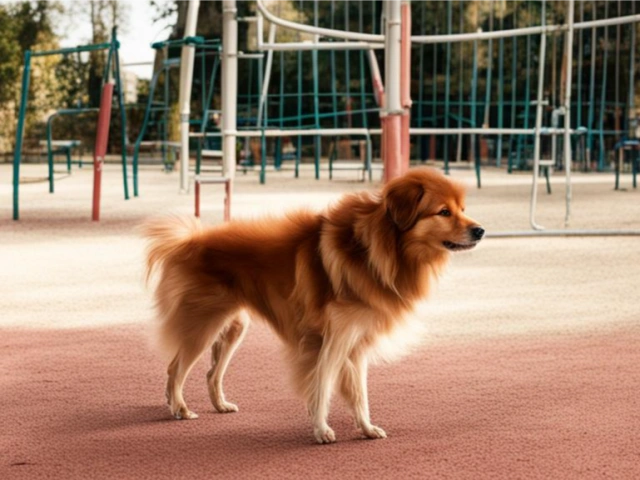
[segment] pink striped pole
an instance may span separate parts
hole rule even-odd
[[[114,83],[106,82],[103,87],[101,98],[94,151],[94,177],[93,194],[92,221],[99,221],[100,217],[101,183],[103,165],[108,143],[109,131]]]
[[[403,107],[401,91],[402,69],[402,12],[401,3],[396,0],[385,0],[384,4],[386,23],[385,48],[385,100],[384,117],[382,121],[382,136],[384,171],[384,178],[386,182],[402,175],[406,169],[404,167],[402,145],[402,123]]]

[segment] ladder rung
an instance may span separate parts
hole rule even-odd
[[[230,181],[230,178],[224,177],[197,177],[196,175],[195,180],[196,183],[205,184],[222,184],[226,183]]]

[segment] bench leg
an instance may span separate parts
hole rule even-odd
[[[200,218],[200,182],[196,180],[195,185],[195,216],[196,218]]]
[[[228,180],[224,183],[225,187],[225,192],[223,214],[224,221],[229,221],[231,216],[231,180]],[[195,217],[200,219],[200,206],[201,186],[200,182],[196,179],[194,188],[195,192],[195,203],[194,205],[195,209]]]
[[[638,162],[639,150],[634,148],[631,154],[632,169],[633,189],[637,188],[637,178]]]
[[[624,153],[621,154],[620,152],[624,152],[624,150],[618,150],[616,153],[616,157],[617,157],[615,161],[616,167],[616,182],[614,190],[620,190],[620,163],[622,162],[621,155],[624,155]]]
[[[71,149],[69,148],[65,149],[65,150],[67,161],[67,167],[68,173],[71,173]]]

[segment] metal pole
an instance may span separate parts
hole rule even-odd
[[[459,42],[459,71],[458,94],[458,129],[462,128],[462,125],[464,113],[464,109],[463,100],[464,99],[463,88],[464,54],[463,56],[464,48],[464,42]],[[456,154],[456,161],[460,162],[462,158],[462,134],[458,132]],[[461,33],[464,29],[464,6],[463,2],[459,2],[459,30]]]
[[[400,88],[401,54],[401,3],[393,0],[385,0],[384,4],[386,15],[385,58],[385,128],[384,138],[385,146],[385,182],[402,175],[401,153],[401,117],[403,113]]]
[[[589,95],[589,99],[587,144],[587,154],[585,160],[585,170],[590,169],[593,162],[593,126],[595,111],[595,74],[596,52],[596,28],[594,27],[591,31],[591,55]],[[592,1],[592,16],[595,21],[596,7],[595,1]]]
[[[627,129],[630,135],[636,114],[634,98],[635,92],[635,84],[634,80],[635,74],[636,37],[636,24],[631,24],[631,35],[629,53],[630,58],[629,73],[629,89],[627,119]],[[630,153],[630,158],[632,170],[632,184],[634,189],[637,188],[637,180],[636,176],[637,172],[637,151],[633,150]],[[633,7],[635,12],[635,3]]]
[[[28,96],[31,62],[31,50],[26,50],[24,54],[24,65],[22,83],[21,97],[16,135],[16,141],[14,153],[13,176],[13,220],[19,220],[19,196],[20,168],[26,111]]]
[[[582,90],[582,72],[584,40],[583,42],[584,33],[581,29],[578,33],[578,49],[577,70],[576,105],[576,128],[583,125],[582,116],[583,93]],[[584,1],[580,1],[580,22],[584,22]],[[571,64],[567,64],[567,68],[570,68]]]
[[[302,105],[303,101],[302,88],[302,81],[303,77],[302,66],[302,52],[298,50],[297,55],[297,120],[298,128],[301,129],[302,125]],[[302,149],[302,137],[297,136],[296,143],[297,146],[296,151],[295,170],[294,177],[299,178],[299,166],[301,161]],[[300,0],[299,5],[299,10],[302,11],[302,3]]]
[[[285,99],[284,94],[284,71],[285,67],[284,56],[284,52],[280,51],[280,63],[279,68],[280,68],[279,91],[279,105],[278,109],[279,115],[279,124],[280,128],[284,128],[284,103]],[[278,171],[281,167],[283,156],[282,148],[283,144],[282,140],[279,136],[276,143],[276,152],[274,160],[274,166]]]
[[[512,65],[511,98],[511,117],[510,125],[512,129],[515,128],[517,111],[516,99],[517,93],[517,61],[518,41],[518,37],[512,37],[512,52],[511,59]],[[517,138],[511,135],[509,139],[508,160],[507,158],[508,165],[507,169],[508,173],[512,173],[513,165],[513,152]],[[516,19],[517,10],[515,10],[513,15],[515,23]]]
[[[616,37],[615,64],[614,73],[615,71],[615,84],[614,107],[614,130],[616,130],[616,135],[620,135],[621,126],[620,125],[620,117],[622,110],[620,107],[620,57],[621,35],[621,25],[616,25]],[[622,164],[624,153],[624,149],[618,149],[615,160],[616,164],[616,182],[615,189],[619,189],[619,174]],[[622,4],[621,0],[618,0],[618,17],[620,17],[622,13]]]
[[[529,121],[531,97],[530,90],[531,92],[531,55],[528,54],[532,49],[531,42],[532,38],[529,34],[526,39],[526,47],[527,57],[526,55],[525,92],[524,117],[524,128],[529,128]],[[521,155],[523,152],[523,146],[526,154],[526,148],[528,144],[528,138],[524,138],[520,136],[517,143],[517,168],[522,169],[523,165],[526,165],[526,157],[524,162],[521,161]],[[528,3],[528,19],[530,22],[532,11],[532,4]]]
[[[180,93],[179,97],[180,111],[180,130],[181,138],[180,161],[180,191],[184,193],[189,191],[189,129],[190,103],[195,49],[194,45],[184,44],[182,47],[180,73]],[[196,27],[200,0],[191,0],[188,6],[186,28],[185,27],[184,37],[194,36],[196,32]]]
[[[486,90],[485,95],[485,106],[483,122],[483,126],[489,127],[490,118],[491,96],[492,69],[493,55],[493,40],[489,39],[488,42],[487,65]],[[493,9],[493,5],[491,5],[489,25],[490,30],[493,31],[493,21],[494,16]]]
[[[115,26],[112,31],[112,45],[114,60],[115,83],[118,93],[118,106],[120,111],[121,125],[121,153],[123,180],[124,197],[127,201],[129,198],[128,178],[127,169],[127,148],[126,119],[126,115],[124,103],[124,91],[121,79],[119,53],[119,43],[117,39],[117,30]],[[137,197],[137,183],[136,186],[136,195]]]
[[[58,113],[56,112],[49,116],[46,128],[47,146],[48,168],[49,192],[54,194],[54,165],[53,161],[52,140],[52,121]]]
[[[272,14],[264,5],[262,0],[257,0],[256,5],[260,13],[268,20],[282,27],[287,28],[314,35],[318,35],[344,39],[349,40],[358,40],[368,42],[385,42],[384,35],[377,35],[328,29],[315,26],[310,26],[282,19]]]
[[[259,102],[257,120],[257,127],[264,123],[262,120],[267,96],[270,84],[272,66],[273,62],[273,50],[269,50],[267,54],[267,60],[261,94]],[[272,23],[269,30],[269,42],[272,43],[275,41],[276,29],[276,25]]]
[[[472,83],[471,98],[471,113],[470,117],[472,126],[477,127],[477,113],[476,108],[478,80],[478,42],[476,39],[473,43]],[[477,138],[476,134],[472,134],[470,138],[471,146],[470,153],[474,163],[474,167],[476,170],[476,176],[478,187],[479,185],[480,180],[477,174],[478,164],[477,166],[479,153],[478,151]],[[478,25],[477,13],[476,9],[476,16],[475,25]]]
[[[400,75],[401,103],[404,111],[401,120],[401,148],[402,158],[401,173],[408,171],[410,163],[410,129],[411,107],[412,103],[411,98],[411,5],[410,0],[403,0],[401,7],[401,68]],[[449,115],[447,110],[444,115]]]
[[[537,194],[538,180],[540,165],[540,132],[542,125],[544,87],[545,67],[546,45],[546,34],[542,34],[540,40],[540,46],[538,70],[538,80],[535,127],[533,162],[533,172],[532,176],[533,180],[531,193],[530,210],[530,224],[534,230],[543,230],[544,228],[536,223],[535,218],[535,212],[537,201]],[[542,7],[542,21],[544,26],[546,13],[545,10],[546,2],[543,0]]]
[[[236,167],[237,103],[237,89],[238,67],[237,58],[238,32],[236,0],[223,0],[223,53],[222,78],[223,82],[222,91],[222,124],[223,176],[233,179]]]
[[[499,72],[498,89],[498,117],[497,121],[499,129],[503,127],[504,103],[504,41],[502,37],[499,42],[499,63],[498,68]],[[500,168],[502,160],[502,142],[503,138],[502,135],[498,135],[496,145],[496,166]],[[501,9],[500,30],[504,29],[504,2],[501,2]]]
[[[567,64],[565,91],[564,142],[563,140],[565,169],[566,177],[566,206],[565,225],[568,226],[570,217],[571,197],[572,193],[571,186],[571,96],[572,74],[573,48],[573,29],[575,0],[569,0],[567,18],[568,29],[566,34]]]
[[[438,107],[437,106],[437,97],[438,85],[437,81],[438,59],[438,51],[439,45],[434,43],[433,48],[432,79],[432,83],[431,87],[432,91],[432,97],[431,120],[432,126],[435,127],[438,125],[437,120]],[[430,138],[430,157],[433,161],[437,159],[436,153],[437,149],[437,141],[435,137]],[[448,175],[449,171],[448,158],[443,158],[444,164],[444,173]],[[434,29],[436,36],[438,33],[438,22],[434,22]],[[436,8],[439,9],[439,3],[436,3]]]
[[[449,128],[450,102],[450,79],[451,57],[451,43],[446,43],[446,60],[445,83],[444,114],[444,127]],[[443,156],[445,160],[447,174],[449,169],[449,137],[445,136],[443,139]],[[447,1],[447,33],[452,34],[452,1]]]
[[[599,170],[603,170],[605,161],[604,155],[605,153],[604,128],[604,121],[606,104],[607,82],[607,74],[609,42],[609,28],[604,26],[604,47],[603,66],[600,108],[599,135],[599,156],[598,160]],[[608,11],[608,2],[605,6],[605,17],[607,17]]]
[[[418,73],[419,77],[418,82],[419,86],[418,97],[417,127],[423,127],[424,91],[424,44],[419,45],[419,62]],[[425,26],[425,7],[427,2],[422,1],[421,5],[420,27],[422,30]],[[419,153],[420,161],[425,161],[426,159],[424,148],[424,142],[422,137],[419,142]]]
[[[313,100],[314,112],[314,120],[315,128],[320,128],[319,111],[319,88],[318,55],[318,51],[314,50],[312,53],[312,64],[313,82],[314,96]],[[321,145],[321,137],[317,135],[314,139],[314,156],[315,176],[316,180],[320,179],[320,167]],[[318,3],[317,0],[314,4],[314,25],[318,27]],[[314,39],[316,42],[320,40],[317,35]]]

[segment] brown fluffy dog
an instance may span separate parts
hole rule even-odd
[[[162,271],[155,294],[161,324],[160,337],[171,358],[166,393],[171,412],[178,420],[198,417],[187,408],[182,392],[186,376],[203,351],[212,345],[212,366],[207,376],[210,399],[218,412],[237,412],[237,407],[225,400],[222,387],[224,373],[249,324],[247,312],[267,322],[287,346],[294,372],[294,383],[305,402],[312,420],[315,438],[320,443],[335,442],[335,436],[327,421],[330,399],[336,386],[352,410],[358,426],[368,438],[385,438],[385,432],[370,422],[367,394],[367,365],[372,356],[384,354],[383,347],[404,348],[397,334],[412,326],[409,315],[418,301],[427,295],[432,278],[442,269],[451,251],[473,248],[482,237],[485,230],[464,214],[464,189],[432,169],[416,169],[388,183],[379,194],[363,193],[347,195],[324,213],[296,212],[283,218],[254,221],[235,221],[203,230],[194,220],[164,219],[146,224],[146,234],[149,238],[148,275],[159,265]]]

